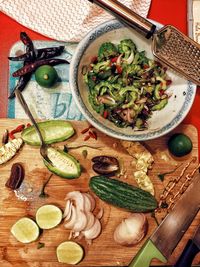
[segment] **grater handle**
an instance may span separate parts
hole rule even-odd
[[[129,26],[135,29],[136,30],[148,39],[153,35],[156,29],[156,26],[133,11],[122,4],[118,1],[114,0],[89,0],[89,1],[98,5],[104,9],[110,12],[115,16],[124,22]]]

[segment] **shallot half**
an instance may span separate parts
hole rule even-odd
[[[146,218],[144,214],[140,213],[136,213],[127,218],[122,220],[122,221],[117,227],[115,230],[114,234],[114,238],[115,242],[121,245],[128,246],[135,245],[139,243],[145,236],[147,232],[148,227],[148,223]]]

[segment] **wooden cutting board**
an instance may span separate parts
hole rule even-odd
[[[125,173],[124,177],[117,178],[131,184],[135,184],[133,176],[134,166],[132,163],[133,159],[121,146],[118,140],[109,137],[97,131],[98,140],[89,139],[86,143],[82,140],[86,137],[79,132],[88,126],[87,122],[74,121],[72,122],[77,134],[65,142],[56,144],[61,147],[66,143],[71,146],[75,146],[85,144],[101,148],[99,149],[82,148],[70,151],[80,162],[83,167],[82,175],[78,179],[70,180],[63,179],[54,175],[47,186],[46,191],[49,195],[47,199],[38,198],[42,184],[49,177],[49,172],[44,166],[40,156],[38,148],[24,145],[20,152],[9,163],[0,166],[0,187],[1,187],[0,200],[0,267],[29,267],[47,267],[68,266],[64,264],[57,263],[56,252],[56,247],[62,242],[68,240],[69,231],[64,228],[62,223],[54,229],[48,230],[44,230],[38,241],[28,244],[22,244],[17,241],[10,232],[11,227],[20,217],[27,216],[34,217],[37,209],[44,204],[49,203],[55,204],[64,210],[65,205],[65,197],[68,192],[73,190],[88,191],[88,183],[91,176],[95,175],[92,169],[91,158],[97,155],[111,155],[117,157],[124,166]],[[130,213],[109,205],[96,198],[97,202],[96,212],[100,207],[104,207],[104,215],[102,219],[102,233],[91,245],[87,245],[84,239],[75,240],[84,247],[85,253],[84,260],[78,265],[83,266],[123,266],[128,265],[131,260],[136,254],[144,242],[144,239],[138,246],[128,247],[124,247],[115,243],[113,239],[113,232],[122,219],[130,215]],[[145,144],[154,156],[155,162],[153,168],[149,173],[155,187],[157,200],[169,180],[180,174],[182,166],[176,172],[166,176],[164,183],[160,181],[157,175],[164,172],[174,169],[175,165],[183,163],[183,167],[193,156],[197,159],[193,162],[187,172],[188,174],[198,163],[198,149],[197,130],[191,125],[181,125],[172,132],[182,132],[187,134],[192,140],[194,146],[191,154],[185,158],[182,158],[177,161],[168,154],[166,144],[169,137],[172,133],[158,139],[146,142]],[[17,195],[13,192],[5,187],[5,183],[9,177],[12,164],[16,162],[22,163],[25,169],[25,179]],[[191,237],[200,221],[200,214],[198,214],[176,249],[170,259],[169,264],[173,264],[181,252],[189,237]],[[27,121],[22,120],[18,120],[0,119],[0,135],[1,137],[5,129],[13,129],[18,125]],[[150,214],[147,214],[149,225],[148,233],[146,238],[148,238],[157,226]],[[87,149],[88,155],[85,160],[82,154],[83,149]],[[38,242],[44,243],[45,247],[37,249]],[[157,266],[162,264],[156,260],[152,263]],[[161,220],[163,215],[158,214],[158,219]],[[199,261],[198,258],[195,261],[196,265]]]

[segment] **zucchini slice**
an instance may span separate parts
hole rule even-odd
[[[64,178],[71,179],[77,178],[79,177],[81,173],[81,169],[80,164],[73,156],[61,150],[50,147],[49,149],[48,147],[48,156],[51,161],[53,164],[53,166],[48,163],[48,162],[44,160],[44,163],[49,170],[59,176]]]
[[[50,144],[63,141],[67,139],[73,135],[75,131],[74,130],[72,126],[69,122],[62,120],[48,120],[50,121],[39,122],[38,125],[42,133],[45,143]],[[40,140],[38,135],[33,125],[32,127],[27,128],[23,131],[21,136],[25,143],[26,143],[33,146],[39,146],[40,144]]]

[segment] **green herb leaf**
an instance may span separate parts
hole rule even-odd
[[[37,245],[37,249],[40,249],[44,247],[45,245],[45,243],[43,243],[39,242]]]
[[[82,153],[83,157],[86,158],[87,158],[88,152],[87,150],[83,150]]]
[[[40,198],[44,198],[49,197],[49,195],[45,193],[45,188],[49,182],[51,178],[53,175],[54,174],[50,174],[49,178],[47,180],[43,185],[41,191],[41,193],[39,195]]]
[[[182,166],[182,162],[181,164],[177,166],[172,170],[168,172],[162,173],[161,173],[157,175],[160,180],[163,181],[164,181],[165,176],[174,172],[181,166]]]
[[[64,147],[63,151],[66,153],[68,153],[68,149],[67,145],[64,145]]]

